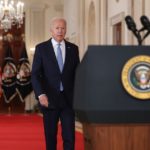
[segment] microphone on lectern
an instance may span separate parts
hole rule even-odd
[[[137,31],[136,25],[132,17],[130,16],[126,16],[125,19],[128,29],[131,30],[136,37],[138,41],[139,45],[141,45],[141,40],[142,42],[141,38],[141,34],[140,36],[138,29]]]
[[[150,22],[148,18],[149,17],[147,17],[143,15],[142,17],[141,15],[140,21],[141,19],[141,24],[144,26],[138,31],[140,32],[146,30],[147,30],[147,33],[144,35],[143,40],[150,34]]]
[[[136,27],[136,25],[134,21],[131,16],[126,16],[125,19],[128,29],[132,31],[137,38],[138,36],[138,32],[136,31],[138,31]]]
[[[150,31],[150,23],[149,19],[145,16],[141,16],[141,18],[140,19],[143,26],[143,30],[147,30]],[[141,28],[141,30],[142,30],[142,29]]]

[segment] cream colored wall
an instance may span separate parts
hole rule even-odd
[[[87,46],[90,44],[98,44],[99,42],[100,33],[99,30],[99,9],[100,11],[99,5],[99,1],[97,0],[86,0],[85,7],[85,50],[87,50]],[[90,31],[90,26],[94,26],[92,27],[95,28],[92,34]],[[93,18],[94,19],[90,20],[90,17],[92,17],[91,15],[93,15]],[[91,42],[90,38],[94,38],[93,39]],[[91,10],[92,7],[95,10]]]
[[[64,0],[64,18],[66,18],[67,22],[67,32],[66,36],[69,40],[69,41],[74,43],[78,45],[79,46],[80,56],[81,60],[83,56],[85,51],[85,10],[85,0]]]
[[[43,41],[44,37],[44,27],[45,17],[44,19],[45,14],[44,13],[45,5],[41,3],[37,3],[39,4],[30,5],[29,4],[27,8],[26,6],[26,12],[25,29],[25,38],[27,50],[28,56],[29,56],[30,64],[32,64],[33,55],[34,51],[31,51],[31,48],[34,48],[37,43]],[[37,102],[35,99],[35,98],[33,91],[31,94],[26,97],[25,102],[25,110],[32,110]]]
[[[69,32],[68,36],[71,37],[73,32],[76,33],[75,40],[78,45],[79,45],[80,49],[80,58],[82,59],[83,56],[87,49],[87,46],[90,44],[106,44],[106,21],[107,23],[106,14],[107,16],[106,9],[106,0],[100,0],[102,1],[96,0],[76,0],[78,1],[70,0],[65,0],[64,2],[64,6],[66,6],[64,16],[68,16],[67,17],[69,21],[71,15],[71,17],[76,17],[77,15],[77,20],[76,18],[77,23],[74,24],[78,27],[76,27],[72,28],[71,32]],[[76,11],[76,15],[72,15],[71,11],[69,10],[73,11],[72,7],[70,6],[77,6]],[[93,33],[92,31],[90,27],[92,24],[94,32],[93,30]],[[91,5],[93,9],[94,7],[94,10],[91,10]],[[92,14],[95,19],[93,21]],[[69,9],[67,9],[68,7],[69,5]],[[68,4],[69,2],[70,4],[70,5]],[[91,31],[89,31],[90,29]]]
[[[32,62],[32,59],[33,51],[31,51],[31,48],[35,48],[35,45],[40,42],[43,41],[44,37],[44,24],[45,20],[44,16],[45,16],[44,12],[45,6],[44,4],[35,4],[37,5],[30,6],[29,5],[27,9],[26,7],[26,14],[25,35],[26,44],[29,56],[30,62]]]
[[[66,36],[69,40],[71,42],[78,44],[78,40],[79,28],[78,29],[79,25],[79,12],[78,14],[79,10],[79,0],[73,1],[75,0],[64,0],[64,17],[66,18],[67,22],[67,31]]]
[[[87,16],[87,25],[86,23],[87,27],[87,33],[86,31],[87,35],[86,33],[87,43],[88,45],[92,45],[97,43],[98,39],[96,36],[97,35],[96,32],[96,15],[95,10],[96,12],[96,7],[94,2],[91,2],[88,9]]]
[[[100,0],[100,4],[98,5],[100,5],[98,15],[99,13],[99,18],[100,18],[99,20],[99,24],[98,24],[100,31],[100,35],[99,44],[104,45],[108,44],[107,43],[107,35],[106,37],[107,33],[107,13],[108,9],[107,4],[107,0]]]
[[[78,14],[79,18],[78,28],[79,32],[78,37],[78,42],[80,50],[80,58],[82,59],[83,56],[85,52],[85,0],[80,0],[78,4],[79,10]]]
[[[123,44],[127,44],[127,29],[125,24],[124,17],[129,14],[130,8],[128,4],[129,4],[129,1],[127,0],[119,0],[118,2],[115,0],[108,0],[108,16],[107,21],[108,19],[107,29],[108,33],[107,34],[107,44],[113,44],[113,25],[119,22],[122,22],[123,24],[123,31],[124,29],[122,40]]]
[[[104,37],[106,28],[106,24],[105,23],[101,25],[100,24],[102,20],[106,20],[106,18],[101,15],[104,15],[105,17],[106,13],[104,9],[106,4],[105,0],[100,1],[98,0],[64,0],[64,16],[67,20],[68,24],[68,29],[67,36],[71,42],[73,42],[79,45],[80,51],[80,58],[82,59],[83,56],[87,49],[88,44],[97,44],[101,43],[106,44],[106,38]],[[95,31],[95,32],[90,31],[90,29],[91,25],[92,25]],[[93,17],[95,17],[94,21],[92,20],[92,16],[91,16],[91,20],[89,16],[93,14]],[[91,10],[91,4],[93,4],[93,6],[94,10]]]

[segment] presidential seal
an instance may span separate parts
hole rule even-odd
[[[3,86],[10,87],[14,85],[15,85],[16,79],[16,67],[14,63],[10,61],[8,61],[5,65],[3,69],[2,78],[2,82]]]
[[[143,55],[139,55],[134,57],[129,60],[128,61],[124,66],[122,72],[122,82],[125,89],[128,93],[134,97],[142,100],[146,100],[150,98],[150,56]]]

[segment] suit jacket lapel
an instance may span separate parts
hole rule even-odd
[[[64,72],[67,67],[69,61],[69,57],[70,47],[65,40],[66,53],[65,56],[65,61],[63,71]]]
[[[47,56],[48,56],[50,61],[55,64],[55,65],[58,71],[59,69],[58,62],[57,61],[54,50],[52,45],[51,38],[48,42],[47,49]]]

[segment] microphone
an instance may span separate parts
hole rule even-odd
[[[144,30],[148,30],[146,34],[144,35],[143,40],[150,34],[150,23],[149,19],[145,16],[141,16],[141,18],[140,19],[143,26],[144,27],[140,29],[139,32],[143,31]]]
[[[144,27],[140,30],[144,29],[143,30],[145,29],[149,31],[150,31],[150,23],[149,19],[145,16],[141,16],[141,18],[140,19],[143,26]]]
[[[132,31],[137,38],[138,38],[138,34],[137,31],[139,30],[136,29],[136,25],[134,21],[131,16],[126,16],[125,19],[128,29]]]
[[[135,32],[136,31],[137,31],[135,22],[134,21],[131,17],[132,16],[126,16],[125,19],[128,29]]]

